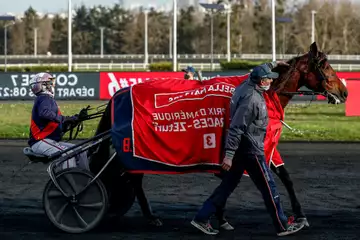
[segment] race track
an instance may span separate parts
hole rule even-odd
[[[45,165],[40,164],[28,166],[13,178],[10,177],[26,162],[26,158],[22,155],[22,148],[27,144],[23,141],[13,142],[1,141],[0,148],[0,240],[23,239],[29,240],[50,239],[104,240],[111,239],[200,239],[206,236],[190,225],[190,221],[200,206],[218,184],[220,180],[210,174],[164,175],[148,175],[144,177],[145,190],[152,204],[153,210],[164,220],[164,226],[157,228],[148,226],[146,221],[141,216],[140,210],[136,202],[127,215],[115,221],[105,220],[101,226],[90,232],[82,235],[72,235],[61,232],[53,227],[48,220],[42,209],[41,197],[43,189],[48,179]],[[286,161],[292,177],[300,200],[311,224],[311,228],[283,239],[343,239],[360,239],[360,144],[280,143],[280,151]],[[265,209],[261,196],[249,178],[245,177],[228,201],[227,214],[229,219],[236,229],[232,232],[221,232],[215,239],[277,239],[270,218]],[[275,178],[280,191],[284,208],[289,212],[289,202],[285,191],[279,179]]]

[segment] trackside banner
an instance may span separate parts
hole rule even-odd
[[[76,72],[72,73],[51,73],[56,77],[55,98],[61,100],[94,100],[99,99],[99,73],[84,73]],[[29,82],[32,77],[35,73],[0,73],[0,100],[32,100],[34,96],[29,87]]]
[[[177,78],[183,78],[184,74],[183,72],[100,72],[100,99],[102,100],[109,99],[113,96],[115,92],[121,89],[132,86],[136,84],[144,82],[150,79],[161,79],[174,77]]]
[[[55,98],[61,100],[109,100],[114,94],[118,90],[144,82],[150,79],[183,78],[184,72],[95,72],[54,72],[56,79]],[[29,82],[31,78],[35,73],[18,72],[0,73],[0,100],[32,100],[34,97],[29,87]],[[345,82],[350,79],[352,81],[348,86],[349,92],[352,96],[348,96],[350,101],[356,103],[350,99],[354,96],[360,96],[352,92],[357,91],[360,77],[360,72],[337,72],[337,76]],[[203,80],[206,81],[219,76],[225,77],[234,76],[242,76],[249,73],[244,71],[226,71],[222,72],[202,72]],[[309,101],[313,100],[322,101],[327,99],[321,96],[294,96],[292,101]],[[360,113],[351,113],[355,108],[349,105],[349,115],[358,114]],[[305,86],[298,90],[309,90]]]
[[[218,165],[221,158],[221,152],[223,139],[225,135],[224,130],[228,128],[229,119],[225,118],[229,115],[229,102],[237,85],[239,85],[248,76],[241,76],[237,77],[228,77],[213,79],[204,82],[175,79],[152,81],[145,84],[134,85],[131,90],[132,107],[133,117],[132,121],[133,135],[133,150],[134,156],[143,159],[164,164],[169,166],[186,167],[201,165]]]
[[[337,74],[339,77],[343,82],[347,88],[348,90],[348,95],[347,100],[345,104],[345,115],[348,116],[360,116],[360,109],[359,105],[360,99],[360,72],[342,72]]]

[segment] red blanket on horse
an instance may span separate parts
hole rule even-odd
[[[113,113],[113,130],[117,151],[120,152],[123,163],[129,170],[151,173],[173,173],[189,171],[217,171],[223,157],[223,146],[229,124],[229,103],[234,90],[240,84],[249,76],[247,75],[230,77],[218,77],[202,82],[171,78],[147,82],[135,85],[131,88],[129,96],[122,94],[114,98]],[[276,92],[267,91],[264,95],[268,109],[269,121],[265,142],[265,153],[268,165],[271,161],[275,166],[283,165],[282,159],[276,148],[280,138],[282,126],[280,121],[285,117]],[[126,106],[132,108],[131,113],[127,114]]]
[[[284,112],[280,103],[278,95],[273,91],[269,91],[265,92],[264,95],[266,102],[269,119],[269,123],[267,127],[267,131],[265,139],[265,154],[268,165],[271,162],[277,167],[284,164],[279,152],[278,152],[277,148],[281,135],[282,128],[282,124],[279,120],[284,120]]]

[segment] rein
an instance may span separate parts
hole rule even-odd
[[[298,91],[294,92],[281,92],[281,94],[286,95],[321,95],[326,97],[326,94],[322,93],[322,92],[306,91]]]
[[[88,106],[87,107],[82,109],[79,114],[79,119],[77,123],[71,125],[69,130],[66,131],[70,131],[69,134],[69,139],[66,141],[75,140],[79,133],[82,132],[83,128],[83,122],[89,120],[97,118],[102,117],[104,112],[105,112],[105,108],[103,107],[106,107],[107,103],[106,103],[102,105],[101,105],[96,108],[97,111],[96,112],[92,114],[88,114],[88,110],[94,110]],[[73,138],[73,132],[76,127],[76,131]]]

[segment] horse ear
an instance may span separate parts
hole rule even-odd
[[[310,51],[313,56],[317,56],[318,54],[318,50],[316,42],[315,42],[313,43],[312,43],[310,47]]]

